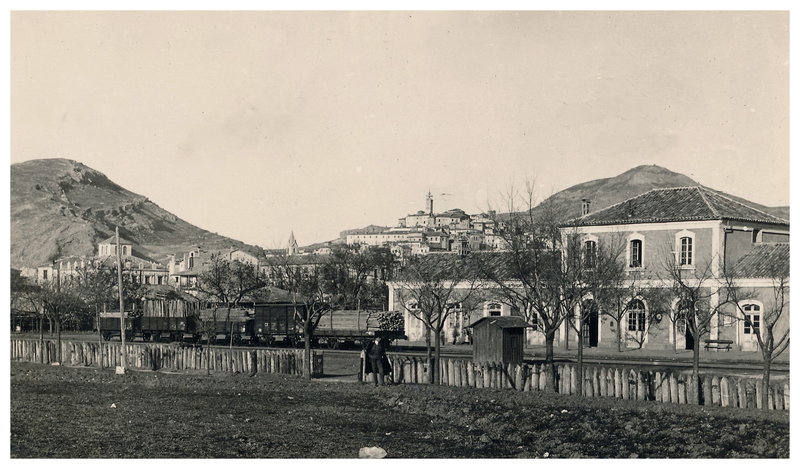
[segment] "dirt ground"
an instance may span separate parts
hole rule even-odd
[[[250,376],[130,372],[122,377],[109,370],[11,363],[11,456],[15,458],[356,458],[361,447],[378,446],[386,450],[389,458],[604,458],[789,457],[789,412],[713,408],[576,397],[511,391],[408,385],[377,387],[359,383],[312,381],[277,375]]]

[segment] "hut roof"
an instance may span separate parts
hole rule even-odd
[[[490,321],[491,324],[501,328],[521,328],[534,327],[522,318],[518,316],[487,316],[479,319],[471,324],[469,327],[474,327],[478,324],[484,321]]]

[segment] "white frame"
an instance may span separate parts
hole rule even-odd
[[[626,270],[642,270],[646,267],[645,258],[646,247],[645,238],[640,232],[635,232],[628,235],[626,245]],[[631,267],[632,242],[636,240],[639,240],[641,244],[641,266]]]

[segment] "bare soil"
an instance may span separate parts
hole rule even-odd
[[[277,375],[220,375],[131,372],[119,376],[108,370],[11,363],[11,456],[15,458],[356,458],[361,447],[380,446],[393,458],[584,458],[698,458],[789,457],[789,412],[714,408],[595,398],[584,399],[541,393],[415,385],[398,385],[379,388],[359,383],[312,381]]]

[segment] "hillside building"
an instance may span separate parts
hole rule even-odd
[[[97,254],[89,257],[81,256],[71,256],[57,259],[52,262],[38,266],[36,270],[36,282],[49,282],[53,281],[68,282],[80,276],[83,270],[91,266],[102,266],[113,268],[117,266],[117,248],[116,237],[113,236],[98,243]],[[168,268],[160,263],[140,256],[134,248],[134,244],[120,237],[119,242],[124,274],[134,277],[141,283],[147,285],[166,285],[169,280]]]
[[[474,251],[503,249],[505,245],[495,233],[496,223],[493,218],[496,214],[494,212],[469,215],[460,209],[456,208],[440,213],[434,213],[434,200],[430,191],[426,197],[426,209],[398,219],[398,226],[379,230],[354,230],[346,234],[346,243],[350,245],[357,244],[372,246],[406,246],[409,253],[416,254],[425,254],[446,251],[463,253]],[[392,248],[394,252],[401,253],[402,249]]]

